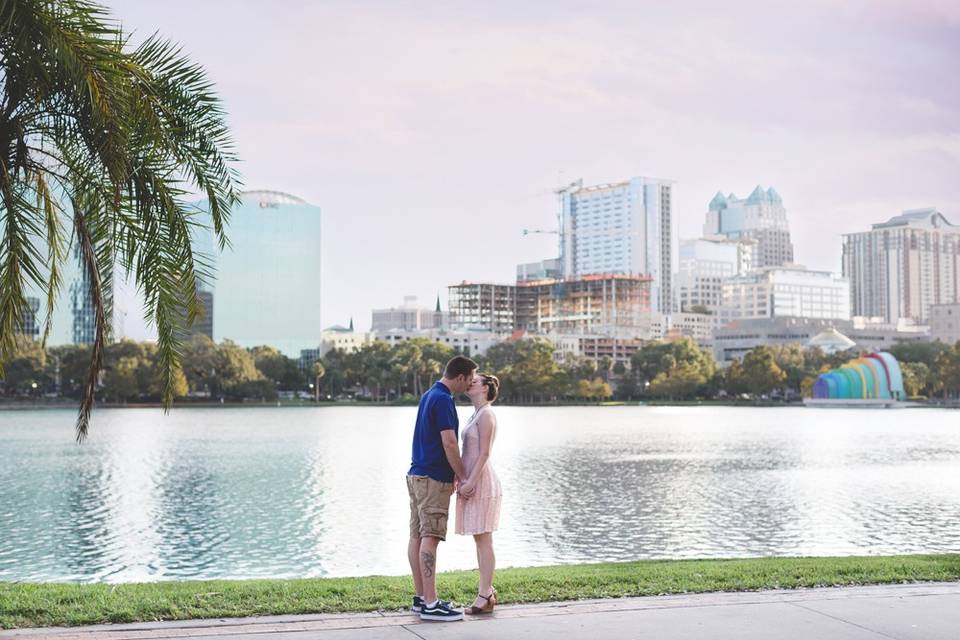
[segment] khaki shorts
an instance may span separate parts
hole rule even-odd
[[[427,476],[407,475],[407,485],[410,498],[410,534],[411,538],[434,537],[445,541],[450,499],[453,492],[453,483],[440,482]]]

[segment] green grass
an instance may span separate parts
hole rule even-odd
[[[410,577],[372,577],[359,578],[274,580],[166,582],[110,585],[40,584],[0,582],[0,628],[88,624],[259,615],[364,611],[397,609],[408,606],[412,588]],[[727,560],[650,561],[498,570],[495,581],[502,604],[665,594],[910,582],[960,580],[960,554],[877,557],[808,558],[775,558]],[[440,573],[438,585],[441,596],[460,602],[470,602],[476,592],[477,572]]]

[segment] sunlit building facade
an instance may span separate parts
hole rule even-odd
[[[274,191],[249,191],[242,193],[242,202],[231,210],[228,232],[230,246],[222,251],[210,248],[209,237],[198,243],[198,248],[212,251],[214,258],[214,278],[204,287],[213,293],[213,335],[216,342],[228,339],[244,347],[271,345],[290,357],[299,357],[301,350],[315,348],[321,341],[321,210],[296,196]]]
[[[579,181],[560,191],[560,263],[562,276],[567,279],[599,274],[617,274],[650,277],[650,300],[653,310],[660,313],[671,313],[674,303],[673,278],[677,260],[676,222],[673,211],[673,181],[644,177],[634,177],[623,182],[586,186]]]
[[[679,250],[679,268],[675,282],[679,293],[679,308],[680,312],[705,311],[713,316],[717,325],[720,320],[720,313],[723,301],[723,282],[729,278],[747,273],[752,267],[756,241],[747,239],[741,240],[731,240],[721,237],[692,239],[681,242]]]
[[[903,317],[921,324],[929,322],[931,305],[960,303],[960,226],[954,225],[940,212],[932,208],[905,211],[884,223],[874,224],[870,231],[843,235],[843,273],[850,280],[853,315],[882,318],[893,324]]]
[[[613,363],[621,363],[629,367],[633,355],[642,348],[647,341],[641,338],[610,335],[558,335],[554,334],[546,337],[555,346],[554,359],[560,363],[564,363],[583,358],[591,360],[598,364],[605,358],[609,358]]]
[[[421,330],[440,329],[444,328],[446,323],[446,316],[440,307],[440,302],[438,297],[436,307],[432,309],[418,305],[416,296],[405,296],[402,306],[383,309],[374,309],[372,312],[371,331],[376,332],[397,329],[413,331]]]
[[[789,267],[769,267],[743,275],[727,279],[723,283],[722,324],[738,319],[789,317],[836,320],[847,320],[851,319],[850,306],[850,288],[847,280],[832,272],[809,270],[796,265]]]
[[[426,340],[451,347],[455,353],[470,356],[477,356],[482,355],[492,346],[500,342],[505,338],[505,334],[483,329],[466,329],[454,330],[442,328],[421,330],[390,330],[377,332],[372,335],[375,340],[386,343],[389,347],[393,347],[411,340]]]

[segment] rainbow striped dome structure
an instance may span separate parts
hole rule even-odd
[[[891,354],[884,352],[874,352],[853,360],[839,368],[820,375],[813,385],[813,399],[842,399],[865,400],[872,399],[901,401],[906,399],[900,366],[897,361]]]

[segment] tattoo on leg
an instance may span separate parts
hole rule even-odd
[[[424,577],[432,577],[434,573],[435,563],[435,558],[433,554],[428,552],[421,552],[421,564]]]

